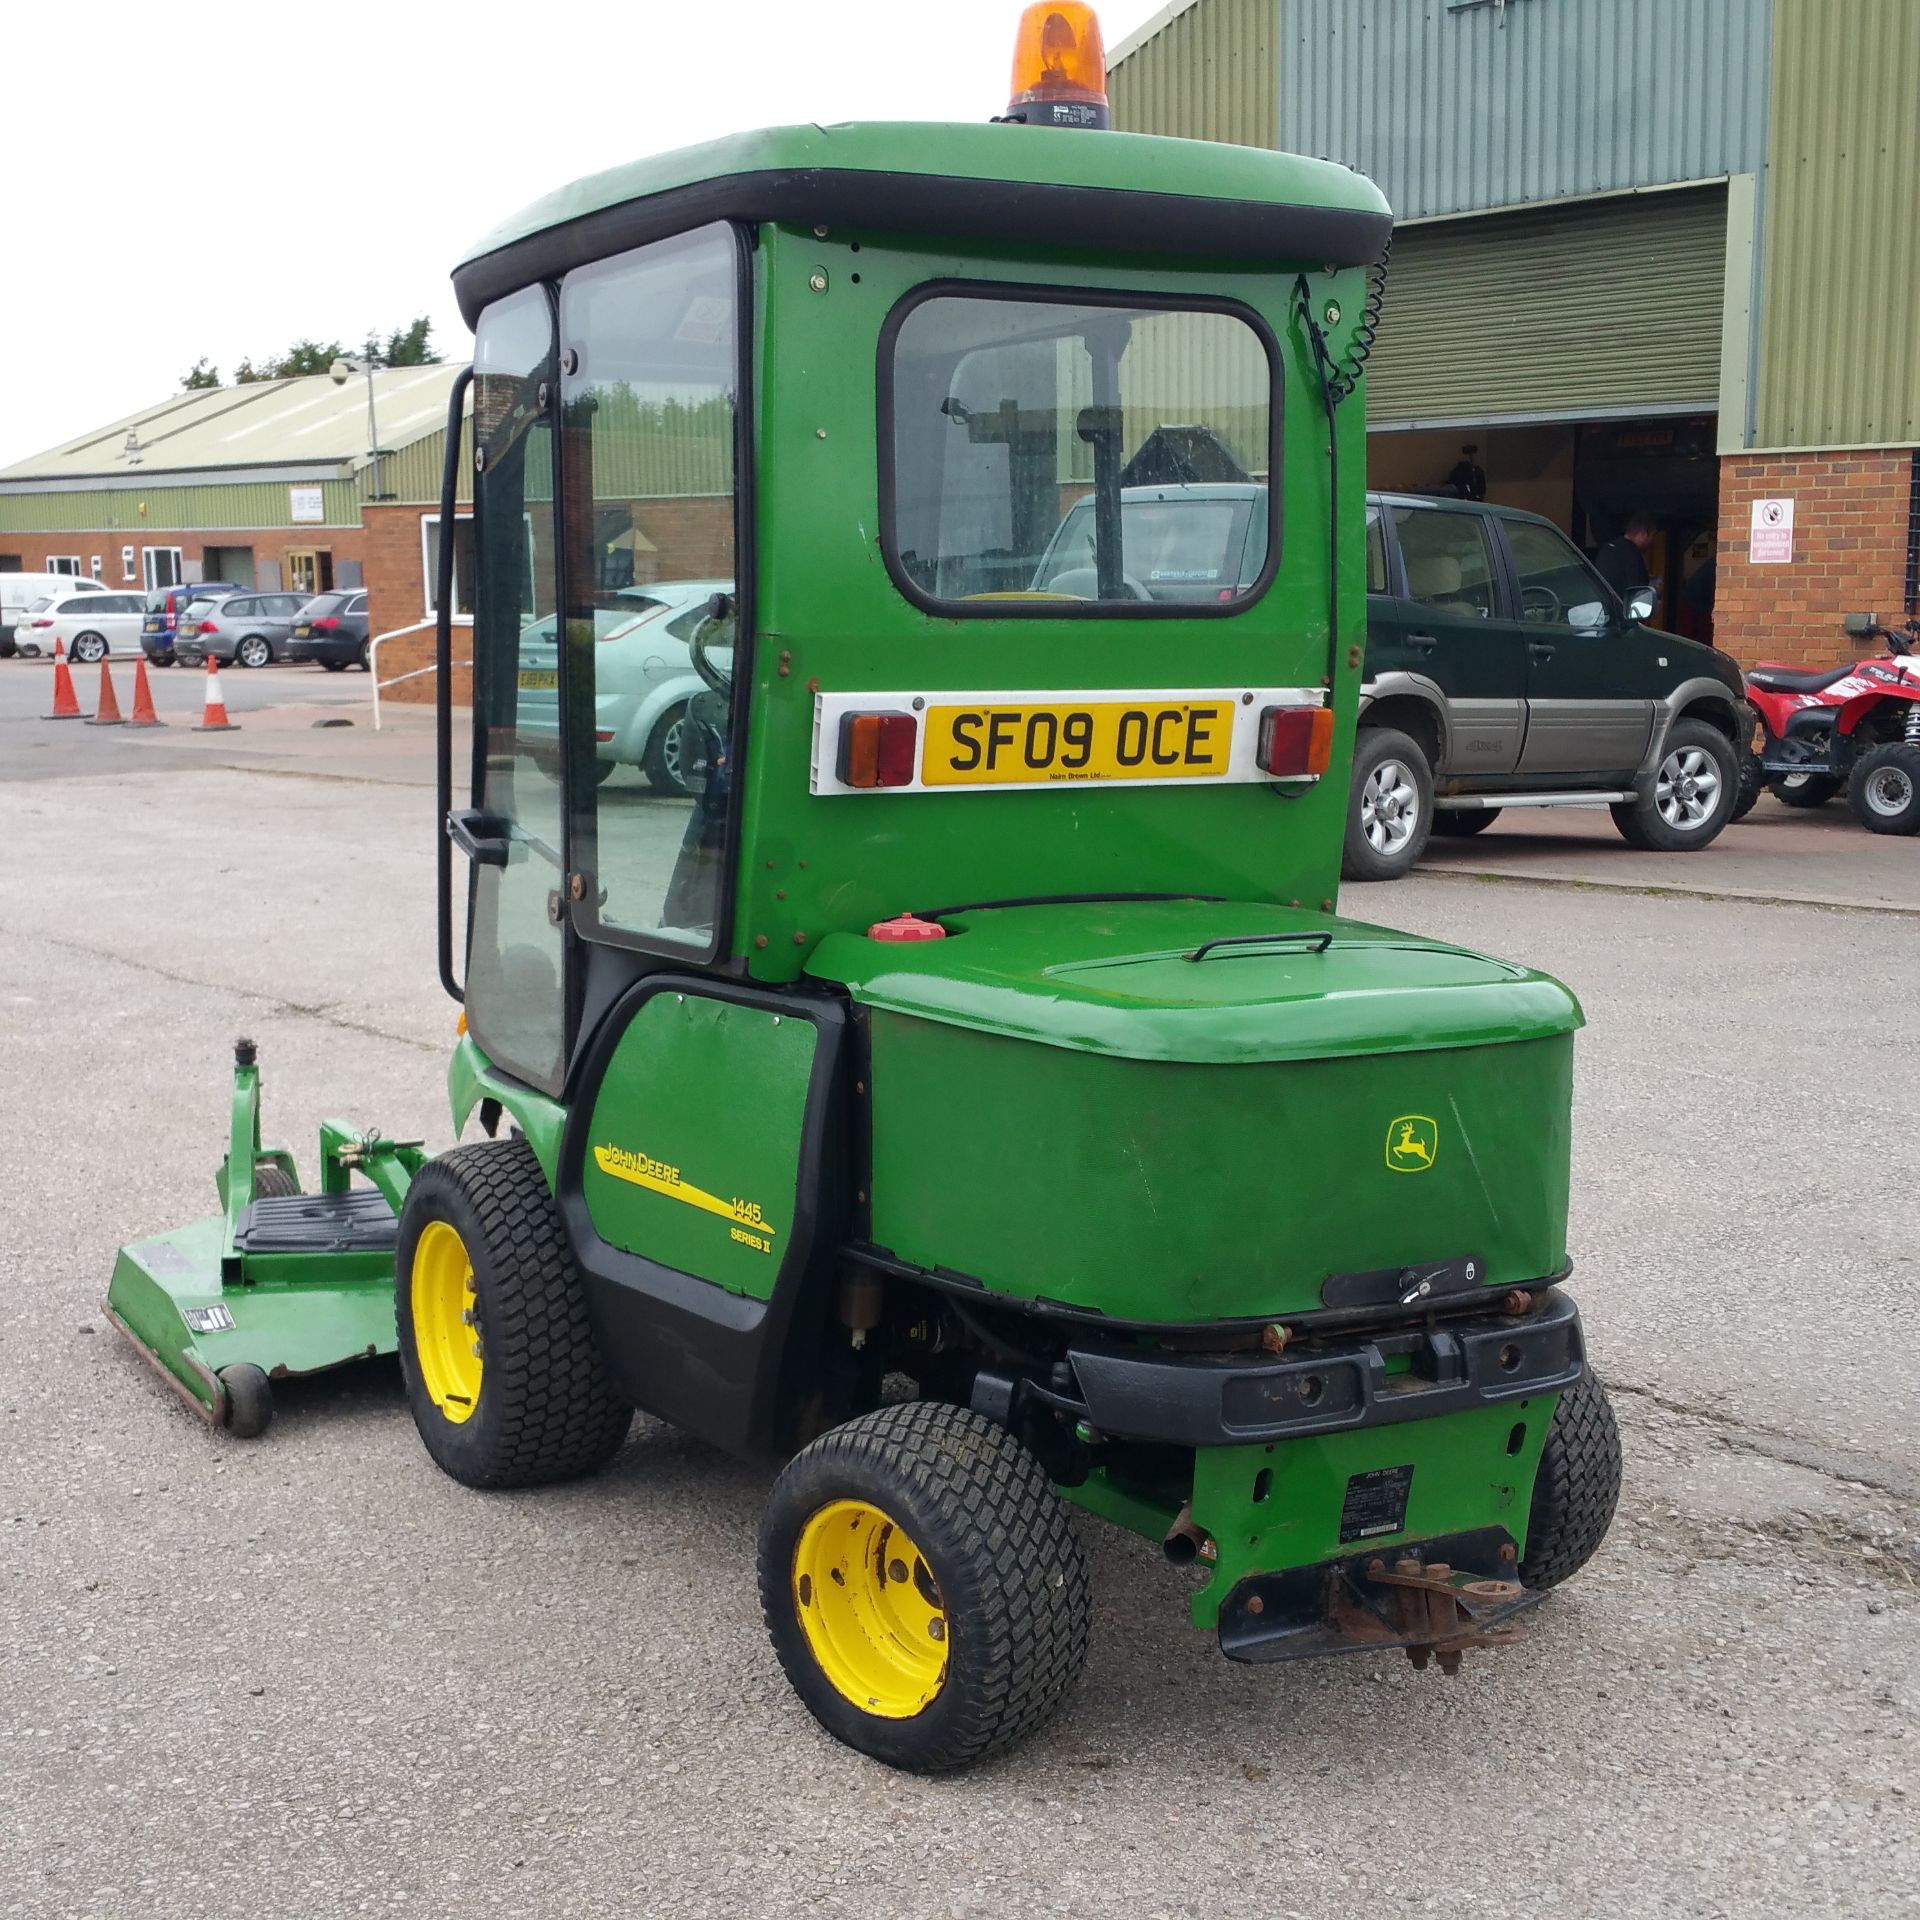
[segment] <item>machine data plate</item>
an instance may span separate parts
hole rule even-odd
[[[1403,1531],[1414,1468],[1409,1464],[1387,1468],[1378,1468],[1349,1477],[1341,1514],[1339,1539],[1341,1544],[1391,1535]]]

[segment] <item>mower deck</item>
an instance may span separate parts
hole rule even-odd
[[[301,1195],[258,1201],[242,1217],[247,1276],[240,1285],[223,1284],[224,1220],[214,1216],[122,1247],[102,1310],[149,1363],[212,1425],[225,1425],[228,1410],[219,1374],[238,1364],[254,1365],[270,1378],[309,1373],[396,1350],[393,1302],[395,1216],[382,1195],[369,1190],[341,1195]]]

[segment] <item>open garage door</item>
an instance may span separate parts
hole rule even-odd
[[[1383,324],[1368,372],[1367,409],[1370,429],[1712,411],[1718,399],[1726,220],[1726,189],[1714,187],[1624,197],[1545,210],[1420,224],[1396,230]]]

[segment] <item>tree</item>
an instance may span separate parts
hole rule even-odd
[[[220,384],[219,370],[203,355],[183,378],[181,383],[183,390],[189,391],[217,388]]]
[[[282,354],[265,356],[257,362],[250,356],[241,360],[234,374],[235,384],[247,384],[327,373],[335,360],[349,357],[349,350],[340,342],[323,343],[302,336]],[[401,367],[439,364],[441,357],[431,343],[431,320],[421,315],[409,325],[384,336],[370,332],[365,345],[355,356],[364,365]],[[218,386],[218,371],[203,356],[183,382],[187,388]]]
[[[392,367],[405,367],[438,364],[441,356],[431,347],[431,320],[424,315],[415,319],[409,327],[391,333],[380,353],[380,364]]]

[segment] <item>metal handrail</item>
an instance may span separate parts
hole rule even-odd
[[[381,725],[381,682],[379,672],[379,648],[385,641],[434,628],[437,621],[430,617],[399,629],[391,630],[374,637],[369,644],[369,668],[370,672],[374,730],[379,732]],[[398,685],[436,669],[431,666],[395,678],[391,684]]]

